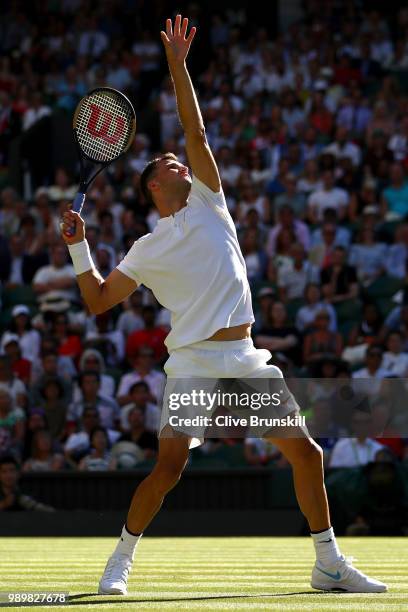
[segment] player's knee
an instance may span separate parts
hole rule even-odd
[[[155,484],[160,493],[165,494],[169,491],[178,483],[180,479],[186,463],[185,459],[177,461],[177,460],[167,464],[163,465],[158,465],[155,471]]]
[[[305,438],[302,442],[301,446],[298,451],[293,458],[292,463],[296,463],[304,465],[306,464],[311,465],[317,465],[319,466],[323,464],[323,453],[322,449],[314,440],[310,438]]]

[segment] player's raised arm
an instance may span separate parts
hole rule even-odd
[[[187,36],[188,18],[181,19],[181,15],[177,15],[173,25],[171,19],[166,20],[166,32],[162,31],[161,36],[165,49],[170,72],[174,86],[180,120],[185,134],[187,155],[193,174],[214,192],[220,191],[221,186],[220,179],[216,163],[206,140],[205,129],[200,109],[191,79],[186,66],[186,60],[191,44],[197,30],[193,26]]]
[[[115,268],[109,275],[105,281],[96,268],[92,260],[88,244],[85,238],[85,223],[78,213],[69,210],[64,213],[61,228],[62,236],[69,249],[82,296],[92,314],[99,314],[108,310],[128,297],[138,287],[136,282]],[[74,235],[69,235],[69,230],[73,231]]]

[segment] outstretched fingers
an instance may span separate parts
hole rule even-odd
[[[181,16],[182,15],[178,14],[175,19],[174,28],[174,35],[178,37],[180,36],[181,20]]]
[[[166,20],[166,33],[169,40],[173,35],[172,22],[170,18]]]
[[[185,39],[188,25],[188,18],[184,18],[182,22],[181,31],[181,35],[183,39]]]
[[[196,33],[196,27],[192,27],[188,36],[186,40],[186,41],[188,44],[188,48],[189,48],[194,37]]]

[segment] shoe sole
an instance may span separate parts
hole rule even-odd
[[[332,585],[311,583],[312,588],[319,590],[326,591],[352,592],[357,593],[382,593],[387,591],[387,587],[383,588],[380,590],[365,590],[349,588],[345,586],[336,586]]]
[[[104,590],[100,587],[98,589],[98,594],[101,595],[120,595],[127,596],[127,591],[122,591],[118,589],[114,589]]]

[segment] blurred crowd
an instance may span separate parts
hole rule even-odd
[[[228,205],[235,221],[251,284],[256,320],[252,334],[257,347],[269,349],[284,375],[321,378],[358,377],[376,380],[408,374],[408,38],[408,9],[402,8],[390,15],[370,7],[370,3],[309,1],[298,21],[272,36],[267,27],[249,23],[244,8],[208,14],[194,2],[184,11],[199,28],[205,60],[192,57],[192,70],[210,144],[217,160]],[[170,326],[170,314],[156,302],[150,291],[141,286],[123,305],[96,317],[90,316],[80,298],[73,269],[58,231],[61,213],[76,193],[76,178],[64,167],[57,168],[52,182],[34,186],[31,196],[8,181],[14,141],[57,111],[71,115],[81,96],[101,84],[125,91],[139,109],[147,104],[155,119],[153,131],[139,129],[130,153],[94,180],[84,210],[87,238],[97,267],[105,278],[137,239],[154,228],[159,214],[142,199],[138,180],[146,162],[158,152],[172,151],[185,161],[182,134],[158,32],[167,15],[160,2],[145,3],[110,0],[99,5],[88,0],[40,0],[29,4],[8,1],[0,26],[0,160],[1,174],[0,243],[2,298],[0,353],[0,455],[14,455],[24,471],[69,469],[92,470],[128,468],[150,461],[158,450],[156,437],[165,378],[161,368],[166,358],[165,338]],[[333,427],[332,437],[322,440],[329,466],[360,465],[372,461],[385,444],[399,460],[407,456],[404,438],[374,441],[355,432],[357,451],[344,440],[336,441],[341,429]],[[286,465],[277,450],[259,440],[247,439],[242,454],[249,465]],[[220,442],[208,441],[201,454],[216,453]]]

